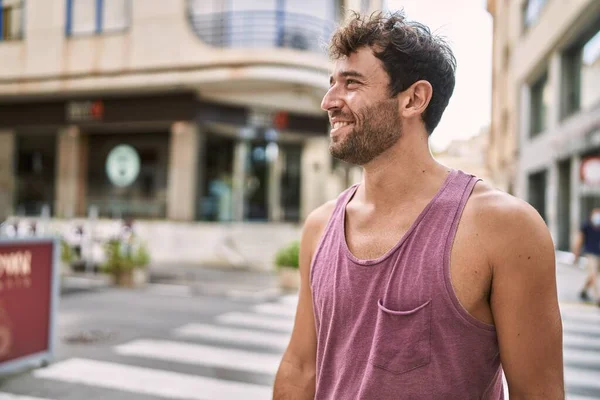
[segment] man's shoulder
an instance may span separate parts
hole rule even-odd
[[[516,233],[521,232],[526,228],[537,230],[547,231],[547,226],[537,210],[525,201],[505,192],[495,188],[485,182],[481,181],[476,184],[467,206],[472,217],[471,221],[483,232],[487,232],[492,235]]]

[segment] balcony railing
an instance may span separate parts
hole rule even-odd
[[[305,14],[291,13],[275,10],[254,10],[250,11],[229,11],[213,13],[195,13],[191,10],[188,14],[192,28],[199,38],[209,45],[224,48],[289,48],[306,51],[317,52],[325,52],[325,44],[335,28],[335,23]]]

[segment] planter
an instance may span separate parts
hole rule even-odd
[[[281,289],[289,291],[296,291],[299,289],[301,280],[299,270],[298,268],[290,267],[282,266],[284,267],[278,267],[279,283]]]
[[[130,270],[115,272],[113,275],[113,280],[116,285],[122,287],[133,288],[137,288],[142,287],[146,285],[148,281],[148,271],[144,268],[135,268]]]

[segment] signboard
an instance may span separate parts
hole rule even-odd
[[[118,187],[126,187],[132,184],[137,178],[139,174],[141,165],[140,158],[136,150],[132,146],[126,145],[118,145],[108,155],[106,163],[106,170],[108,177],[112,184]]]
[[[58,294],[57,259],[58,248],[57,241],[50,239],[35,239],[17,240],[0,240],[0,374],[12,372],[35,363],[49,362],[53,353],[53,340]]]
[[[99,100],[95,101],[71,101],[66,104],[66,118],[68,122],[70,122],[101,121],[104,115],[104,105],[102,101]]]

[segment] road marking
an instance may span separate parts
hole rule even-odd
[[[230,349],[162,340],[136,340],[125,344],[116,346],[115,350],[118,354],[130,356],[134,356],[188,364],[224,368],[249,372],[276,374],[282,355],[265,354],[241,350]]]
[[[192,291],[190,287],[185,285],[165,284],[151,284],[146,288],[146,292],[148,293],[160,295],[179,297],[193,297]]]
[[[68,360],[51,365],[46,368],[34,371],[34,376],[41,378],[119,390],[169,399],[202,400],[240,399],[249,400],[263,400],[272,397],[272,391],[269,387],[184,374],[147,368],[76,358]]]
[[[224,324],[233,325],[239,325],[286,332],[291,332],[293,325],[293,319],[284,319],[258,315],[252,313],[230,312],[221,315],[216,318],[217,321]]]
[[[586,323],[567,321],[563,321],[563,330],[566,332],[576,333],[582,335],[588,335],[592,336],[596,335],[600,335],[600,324],[597,325]]]
[[[270,333],[261,331],[228,327],[197,323],[191,323],[183,326],[174,330],[174,334],[179,337],[208,339],[220,342],[259,346],[269,348],[280,350],[285,350],[289,342],[289,334],[282,334]]]
[[[586,368],[591,368],[600,369],[600,352],[596,351],[589,350],[585,350],[565,349],[563,355],[565,363],[572,364],[576,364],[579,366]],[[597,375],[600,377],[600,374]]]
[[[598,371],[594,370],[590,370],[566,366],[564,370],[564,379],[568,387],[569,386],[575,386],[584,387],[587,389],[593,389],[600,390],[600,379],[598,379],[599,375]]]
[[[579,395],[566,394],[566,400],[598,400],[598,397],[581,396]]]
[[[272,303],[266,303],[255,306],[253,309],[255,312],[264,314],[280,316],[289,317],[294,317],[296,312],[295,308],[291,307],[288,305]]]
[[[298,295],[296,294],[294,295],[290,295],[282,296],[279,300],[280,303],[285,304],[292,305],[296,306],[298,302]]]
[[[36,397],[26,396],[7,393],[2,392],[1,394],[0,392],[0,400],[48,400],[50,399]]]
[[[585,348],[591,350],[595,350],[600,351],[600,337],[594,337],[565,333],[563,337],[563,346],[565,349],[572,347]]]

